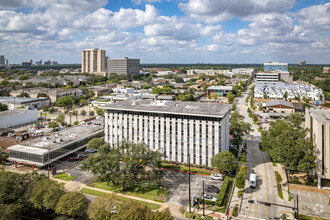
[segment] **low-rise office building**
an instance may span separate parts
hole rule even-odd
[[[82,90],[78,89],[64,89],[56,88],[52,89],[44,88],[33,88],[29,89],[23,89],[12,91],[11,90],[10,95],[15,97],[21,94],[22,93],[26,93],[32,98],[37,98],[40,93],[45,93],[50,99],[52,103],[55,103],[56,102],[58,98],[68,96],[78,97],[82,95],[83,94]]]
[[[309,137],[313,140],[313,145],[314,143],[315,148],[314,152],[317,157],[316,162],[316,172],[318,179],[318,188],[325,188],[330,189],[330,110],[320,109],[313,109],[309,108],[311,109],[306,109],[305,116],[305,127],[311,130]]]
[[[0,103],[6,104],[8,105],[8,109],[16,109],[22,107],[27,107],[30,109],[40,109],[44,106],[48,106],[50,103],[50,99],[46,97],[40,98],[34,98],[16,97],[3,96],[1,97],[0,98]]]
[[[271,100],[264,103],[263,104],[263,108],[267,110],[268,111],[278,113],[286,113],[290,114],[295,112],[295,108],[293,104],[290,102],[289,102],[282,100]]]
[[[99,118],[90,122],[68,128],[49,135],[32,139],[10,147],[8,148],[9,152],[9,160],[17,162],[27,163],[37,167],[42,167],[59,159],[64,157],[85,147],[89,140],[95,137],[101,137],[104,132],[103,118]]]
[[[229,92],[233,92],[233,86],[212,86],[207,88],[207,93],[208,97],[210,95],[222,96],[226,96],[228,93]]]
[[[171,161],[188,162],[189,154],[191,163],[210,166],[211,157],[220,152],[225,150],[229,150],[229,113],[231,105],[212,103],[180,102],[153,100],[136,100],[115,103],[102,107],[106,110],[105,117],[105,141],[113,148],[124,139],[137,143],[144,142],[153,150],[158,150],[163,153],[163,158]]]
[[[0,111],[0,128],[8,128],[22,125],[33,122],[37,122],[38,120],[38,112],[36,109],[32,110],[22,109],[16,109],[14,110]]]

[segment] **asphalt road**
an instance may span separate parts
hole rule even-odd
[[[243,198],[242,209],[237,219],[276,219],[280,217],[281,213],[286,212],[292,212],[292,209],[284,208],[273,205],[271,206],[266,206],[263,204],[258,203],[254,204],[248,203],[248,200],[252,200],[265,202],[282,205],[293,206],[293,202],[285,202],[278,197],[274,172],[272,164],[268,154],[259,150],[259,143],[261,139],[260,133],[257,130],[257,126],[252,124],[252,120],[248,117],[247,110],[248,107],[244,101],[248,94],[243,94],[236,103],[237,105],[237,110],[245,117],[244,121],[251,123],[253,130],[249,135],[244,136],[243,140],[247,145],[247,161],[248,174],[247,178],[249,178],[250,173],[256,173],[257,177],[257,185],[256,189],[249,189],[249,183],[247,182]]]

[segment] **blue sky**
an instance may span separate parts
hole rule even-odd
[[[81,63],[81,50],[88,48],[98,48],[106,50],[108,56],[115,58],[127,56],[141,59],[141,63],[262,63],[270,61],[297,63],[305,58],[307,63],[324,64],[329,64],[330,40],[330,1],[320,0],[168,0],[49,0],[1,0],[0,5],[0,54],[4,54],[10,63],[20,63],[29,59],[38,60],[56,60],[60,63]]]

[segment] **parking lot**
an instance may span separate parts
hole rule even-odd
[[[174,204],[184,205],[184,206],[188,205],[189,183],[188,184],[189,178],[189,173],[183,173],[174,171],[170,171],[166,170],[164,173],[164,183],[168,190],[168,194],[166,202]],[[205,185],[209,184],[210,185],[214,185],[220,189],[222,185],[222,181],[218,180],[212,180],[208,177],[200,175],[196,175],[192,174],[191,177],[191,199],[195,196],[201,197],[203,192],[203,179]],[[217,198],[218,194],[213,192],[206,192],[204,193],[212,195]]]
[[[291,195],[293,198],[294,202],[296,202],[296,196],[298,193],[299,203],[299,213],[303,214],[308,215],[318,216],[323,218],[330,219],[330,207],[329,203],[330,195],[316,192],[312,192],[296,190],[291,189],[290,191]]]

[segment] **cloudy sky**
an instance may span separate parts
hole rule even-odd
[[[301,60],[306,59],[307,63],[322,64],[330,64],[330,0],[0,0],[0,54],[4,54],[10,63],[19,63],[28,59],[39,60],[56,60],[61,63],[81,63],[81,50],[88,48],[98,48],[107,50],[107,55],[113,58],[128,57],[141,59],[141,63],[261,63],[271,61],[297,63]]]

